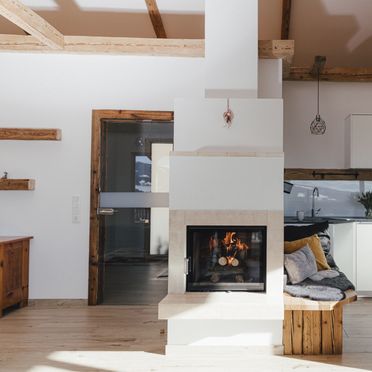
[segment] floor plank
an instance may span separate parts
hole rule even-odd
[[[153,371],[177,372],[268,371],[342,371],[346,372],[357,371],[372,371],[372,351],[368,345],[372,345],[372,321],[368,314],[372,314],[372,300],[363,300],[345,307],[345,329],[353,330],[353,322],[359,326],[363,321],[366,332],[359,336],[357,332],[352,336],[345,334],[345,353],[341,356],[318,356],[268,357],[243,355],[238,358],[231,359],[226,354],[212,359],[205,357],[189,358],[191,357],[177,358],[164,356],[164,348],[166,341],[166,322],[157,320],[157,306],[106,306],[88,307],[81,304],[77,306],[64,306],[60,303],[55,306],[51,303],[47,306],[32,306],[9,313],[0,320],[0,371],[58,372],[63,371],[76,372],[99,371],[105,372],[122,371],[145,372]]]

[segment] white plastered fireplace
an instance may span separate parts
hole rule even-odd
[[[228,351],[239,352],[242,348],[247,351],[277,353],[282,353],[282,322],[284,315],[283,290],[283,118],[281,92],[281,61],[274,61],[258,67],[257,42],[257,0],[206,0],[206,99],[176,99],[175,105],[174,150],[171,154],[170,167],[170,234],[168,295],[159,303],[159,318],[168,320],[167,354],[180,351],[213,352]],[[187,292],[185,262],[186,256],[186,231],[188,226],[263,226],[267,227],[266,268],[266,292]],[[227,97],[235,116],[231,129],[225,127],[222,115],[226,108]],[[228,28],[219,23],[227,13],[229,17]],[[258,77],[257,70],[266,73]]]

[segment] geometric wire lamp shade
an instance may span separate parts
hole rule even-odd
[[[310,129],[311,134],[316,135],[323,135],[326,131],[326,124],[324,120],[321,117],[319,113],[319,95],[320,75],[320,69],[318,65],[317,74],[317,113],[315,119],[311,122]]]
[[[317,114],[315,119],[312,122],[310,126],[310,128],[311,134],[316,135],[322,135],[325,133],[326,129],[326,124],[319,114]]]

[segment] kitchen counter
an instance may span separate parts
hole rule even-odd
[[[323,216],[317,217],[311,218],[313,217],[305,217],[303,221],[299,221],[296,216],[285,216],[284,219],[284,223],[287,224],[310,224],[326,222],[328,221],[330,225],[331,224],[354,223],[354,222],[361,223],[372,223],[372,219],[360,217],[335,217],[333,216],[329,217]]]

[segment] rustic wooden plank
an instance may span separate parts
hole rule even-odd
[[[312,328],[313,349],[313,355],[317,355],[321,354],[321,343],[322,331],[321,333],[322,328],[322,324],[321,311],[312,311],[311,313],[313,329]]]
[[[322,73],[325,67],[326,61],[326,57],[324,56],[316,56],[314,59],[314,63],[310,72],[313,77],[317,79],[319,72],[319,76]]]
[[[154,29],[155,35],[156,33],[157,38],[167,38],[165,30],[159,10],[157,5],[157,1],[155,0],[145,0],[149,15],[150,18]]]
[[[304,298],[293,297],[287,294],[284,294],[284,306],[285,310],[292,310],[313,311],[319,310],[322,311],[328,311],[332,310],[337,306],[342,306],[349,303],[353,302],[357,300],[357,296],[356,292],[352,290],[345,291],[345,298],[340,301],[316,301]]]
[[[197,57],[204,57],[204,39],[168,39],[146,38],[108,37],[84,36],[65,36],[65,40],[64,49],[57,52],[72,53],[116,54],[131,55],[156,56]],[[44,45],[32,36],[22,35],[0,35],[0,51],[24,51],[47,52],[55,52]]]
[[[49,48],[57,50],[62,50],[64,46],[64,36],[44,19],[37,14],[18,0],[0,0],[0,14],[7,19],[21,28],[36,39]]]
[[[294,52],[294,40],[259,40],[258,44],[259,58],[262,59],[282,59],[289,63],[292,63]]]
[[[293,325],[293,312],[290,310],[285,310],[284,314],[283,329],[283,336],[284,354],[287,355],[292,355],[293,353],[292,335]]]
[[[97,209],[99,205],[100,167],[100,153],[101,131],[101,117],[99,111],[93,111],[92,126],[91,151],[91,181],[90,204],[90,232],[89,255],[89,276],[88,305],[96,305],[100,302],[98,297],[100,280],[99,269],[99,217],[97,214]]]
[[[5,243],[0,243],[0,318],[2,317],[4,305],[4,255]]]
[[[343,308],[342,306],[338,306],[332,311],[334,330],[334,354],[342,354],[343,350]]]
[[[35,180],[31,179],[0,179],[0,191],[10,191],[8,190],[23,191],[34,190],[35,188]]]
[[[118,54],[131,55],[197,57],[204,57],[205,53],[204,49],[205,43],[203,39],[166,39],[144,38],[108,37],[84,36],[65,36],[65,42],[64,49],[59,52],[72,53]],[[292,62],[294,51],[294,40],[259,40],[258,45],[259,59],[282,59],[289,64]],[[45,46],[32,36],[22,35],[0,35],[0,51],[24,51],[47,52],[54,52]]]
[[[28,239],[24,239],[22,243],[23,244],[22,257],[22,298],[21,307],[24,307],[28,305],[29,289],[29,252],[30,242]]]
[[[313,324],[312,311],[303,311],[303,354],[306,355],[312,355],[313,353]]]
[[[333,331],[333,326],[332,311],[322,311],[322,354],[328,355],[333,354],[333,336],[334,338]]]
[[[325,67],[320,76],[320,81],[341,82],[372,82],[372,68],[368,67]],[[290,81],[313,81],[317,80],[317,77],[312,75],[312,67],[290,67],[290,73],[283,79]]]
[[[295,355],[301,355],[303,352],[303,312],[298,310],[294,310],[296,311],[293,311],[293,334],[292,338],[293,342],[292,347],[294,356]]]
[[[372,181],[372,169],[314,169],[292,168],[286,168],[284,174],[285,180],[359,180]]]
[[[290,28],[291,10],[292,4],[292,0],[283,0],[282,9],[282,15],[281,34],[281,39],[289,39]]]
[[[52,128],[0,128],[0,140],[40,140],[57,141],[61,140],[61,130]]]

